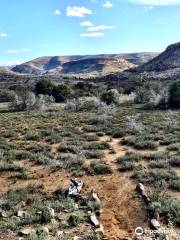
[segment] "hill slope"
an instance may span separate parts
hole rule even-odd
[[[37,75],[46,74],[76,74],[74,75],[81,74],[89,74],[93,75],[102,74],[106,74],[116,72],[120,72],[144,63],[150,60],[159,54],[157,53],[134,53],[132,54],[115,54],[93,55],[83,55],[65,56],[43,57],[33,60],[17,66],[12,69],[13,71],[26,74],[33,74]]]
[[[148,62],[137,67],[128,70],[123,72],[124,73],[117,73],[111,74],[106,77],[109,79],[117,79],[121,80],[129,78],[132,78],[149,79],[171,80],[176,79],[180,77],[180,42],[171,45],[167,47],[165,51],[159,55]]]

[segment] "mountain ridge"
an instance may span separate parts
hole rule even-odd
[[[119,72],[135,67],[148,61],[157,56],[160,53],[150,52],[141,52],[143,53],[111,54],[87,55],[81,55],[59,56],[50,56],[40,57],[28,62],[16,66],[11,70],[19,73],[39,75],[46,74],[85,74],[87,73],[93,75],[103,74],[105,75],[112,72]],[[97,70],[95,66],[95,65],[97,65]],[[74,71],[71,71],[73,67]]]

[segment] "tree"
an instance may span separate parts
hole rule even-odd
[[[41,109],[40,110],[44,109],[50,104],[54,102],[54,98],[53,97],[48,95],[44,95],[40,94],[36,96],[34,93],[26,89],[22,89],[11,93],[11,100],[10,107],[16,110],[21,111],[37,109]]]
[[[112,104],[119,104],[119,99],[120,95],[117,89],[111,89],[105,92],[101,95],[101,100],[105,102],[105,103],[109,105]]]
[[[59,84],[61,85],[54,86],[52,92],[53,97],[54,97],[56,102],[63,102],[67,100],[72,94],[72,90],[70,86],[63,84]]]
[[[53,91],[54,85],[50,80],[39,80],[41,81],[37,82],[35,89],[35,90],[37,94],[52,95]]]
[[[72,94],[72,88],[70,86],[63,84],[58,85],[49,80],[40,80],[36,85],[35,90],[37,94],[40,94],[52,96],[54,97],[56,102],[63,102],[69,98]]]
[[[169,104],[171,108],[180,108],[180,80],[176,80],[171,86],[170,88],[169,95]]]

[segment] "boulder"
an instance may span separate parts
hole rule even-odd
[[[101,227],[100,226],[100,225],[99,221],[95,215],[91,215],[90,218],[91,223],[97,228]]]
[[[150,221],[151,225],[151,228],[157,230],[160,228],[160,223],[155,219],[151,219],[151,223]]]

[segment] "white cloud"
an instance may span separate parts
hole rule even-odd
[[[31,49],[23,48],[21,49],[8,49],[7,52],[9,54],[15,54],[23,52],[29,52],[30,50]]]
[[[10,67],[22,64],[24,62],[17,60],[16,61],[12,61],[6,62],[2,65],[5,66]]]
[[[55,15],[60,15],[61,14],[60,10],[56,9],[53,13]]]
[[[113,29],[116,27],[112,26],[100,25],[99,26],[89,27],[87,30],[87,31],[92,32],[102,31],[105,30]]]
[[[83,33],[79,36],[84,37],[86,37],[95,38],[104,36],[104,33],[102,32],[92,32],[90,33]]]
[[[147,5],[154,6],[165,6],[176,5],[180,5],[180,0],[129,0],[129,1],[134,3],[137,4]]]
[[[72,8],[72,6],[68,6],[66,10],[66,15],[69,17],[85,17],[85,15],[91,15],[92,13],[93,12],[89,9],[88,9],[85,7],[84,6],[80,7],[73,6]]]
[[[113,4],[109,1],[107,1],[103,3],[102,6],[106,8],[112,8],[113,6]]]
[[[8,35],[7,33],[6,33],[0,33],[0,37],[4,38],[9,36]]]
[[[146,12],[147,12],[153,9],[155,7],[151,6],[144,6],[145,13]]]
[[[80,25],[80,26],[87,27],[91,27],[95,25],[91,22],[89,21],[83,21],[85,22],[81,22]]]

